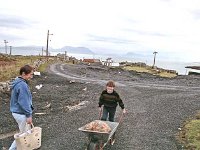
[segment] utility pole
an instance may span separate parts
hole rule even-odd
[[[64,59],[66,62],[67,52],[67,51],[65,51]]]
[[[10,57],[12,54],[12,46],[10,46]]]
[[[48,29],[47,36],[47,40],[46,53],[46,58],[48,62],[49,51],[48,53],[48,45],[49,39],[49,35],[53,35],[54,34],[49,34],[49,30]]]
[[[156,54],[159,53],[155,51],[153,52],[154,56],[154,60],[152,68],[154,68],[155,64]]]
[[[43,48],[42,46],[42,51],[41,56],[43,56]]]
[[[7,45],[8,41],[4,40],[5,46],[5,52],[7,55]]]

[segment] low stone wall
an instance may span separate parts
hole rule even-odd
[[[0,92],[9,92],[10,90],[10,86],[11,82],[9,81],[5,81],[7,82],[0,82]]]

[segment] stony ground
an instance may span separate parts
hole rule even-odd
[[[115,81],[117,85],[116,90],[120,95],[124,102],[128,113],[123,117],[123,120],[117,130],[116,136],[117,140],[113,146],[107,145],[104,150],[175,150],[182,149],[182,145],[176,140],[175,136],[178,132],[178,130],[183,122],[193,116],[200,108],[200,103],[199,99],[200,95],[200,77],[196,76],[181,76],[171,79],[164,78],[142,73],[142,74],[131,71],[124,71],[119,68],[115,69],[111,68],[96,66],[81,65],[53,64],[48,70],[48,72],[44,73],[39,77],[34,77],[30,84],[33,95],[33,100],[35,111],[33,118],[34,125],[42,127],[42,143],[41,150],[79,150],[84,149],[87,141],[87,136],[77,129],[91,121],[95,120],[99,118],[98,105],[98,99],[102,90],[105,88],[105,83],[111,79]],[[13,134],[17,131],[17,126],[9,111],[9,93],[0,93],[0,149],[7,149],[12,142],[13,138]],[[81,102],[85,102],[79,109],[72,109]],[[121,112],[118,107],[116,116],[117,122]],[[41,89],[37,90],[34,86],[42,84]]]

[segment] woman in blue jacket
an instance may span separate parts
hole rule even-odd
[[[27,81],[32,78],[33,73],[33,69],[31,66],[27,65],[24,66],[20,68],[20,76],[15,79],[12,83],[11,88],[11,95],[10,106],[10,110],[12,113],[12,115],[18,124],[18,125],[20,132],[24,132],[28,130],[30,126],[31,125],[27,125],[32,123],[32,113],[33,109],[32,102],[32,95],[29,88]],[[16,150],[16,142],[14,141],[9,149],[10,150]]]

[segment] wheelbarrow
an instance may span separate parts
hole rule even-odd
[[[86,150],[103,150],[104,147],[109,143],[111,145],[113,145],[115,141],[115,134],[118,127],[122,119],[123,115],[123,112],[120,117],[119,122],[102,121],[105,122],[111,129],[111,131],[109,132],[102,132],[90,130],[86,130],[85,127],[85,125],[79,128],[78,130],[81,131],[87,135],[88,139],[87,146]],[[101,115],[101,112],[100,113]]]

